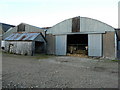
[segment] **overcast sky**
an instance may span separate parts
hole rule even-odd
[[[21,22],[29,24],[40,27],[50,27],[66,19],[67,19],[78,16],[85,17],[87,17],[99,20],[108,24],[116,28],[118,27],[118,1],[120,1],[120,0],[0,0],[0,22],[9,24],[16,25],[20,24]]]

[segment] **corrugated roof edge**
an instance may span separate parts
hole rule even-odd
[[[24,40],[11,40],[7,38],[12,38],[11,35],[16,34],[18,33],[15,33],[17,32],[13,33],[3,40],[8,41],[26,41]],[[34,38],[34,39],[39,35],[41,35],[43,38],[44,40],[44,37],[41,32],[38,33],[38,32],[34,32],[35,33],[37,33],[39,34]],[[28,34],[32,33],[32,32],[26,33],[21,32],[17,34]],[[27,41],[29,41],[33,41],[29,39],[30,40],[27,40]]]
[[[0,24],[7,25],[13,27],[15,27],[15,25],[14,25],[3,23],[0,22]]]

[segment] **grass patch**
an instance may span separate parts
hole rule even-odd
[[[110,61],[116,62],[120,62],[120,60],[112,60]]]
[[[42,54],[36,54],[34,57],[37,59],[47,59],[51,57],[54,57],[54,55],[50,55]]]

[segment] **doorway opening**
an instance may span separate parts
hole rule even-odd
[[[71,35],[67,35],[67,55],[73,55],[74,53],[74,55],[78,54],[76,55],[88,56],[88,34],[75,34]]]
[[[37,54],[44,53],[44,42],[35,41],[35,53]]]

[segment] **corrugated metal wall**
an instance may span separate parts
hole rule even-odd
[[[46,38],[47,42],[47,47],[46,45],[47,50],[47,54],[55,54],[55,36],[51,34],[47,34]]]
[[[68,33],[72,32],[72,19],[67,19],[69,20],[66,20],[57,24],[51,28],[49,30],[48,28],[47,34],[61,34]]]
[[[32,48],[34,47],[32,42],[18,41],[5,41],[5,51],[7,52],[19,54],[26,55],[24,54],[28,55],[32,55],[34,49]]]
[[[66,55],[67,51],[67,35],[58,35],[60,36],[56,36],[56,55]]]
[[[102,34],[88,34],[88,55],[91,56],[102,56]]]
[[[44,29],[39,28],[31,25],[25,24],[25,32],[42,32],[42,33],[45,37],[45,33]]]
[[[114,31],[114,28],[113,27],[102,22],[97,20],[85,17],[75,17],[70,19],[64,20],[64,21],[57,24],[52,27],[53,28],[48,29],[48,30],[47,34],[52,34],[56,35],[57,33],[57,35],[61,34],[65,34],[73,32],[90,32],[88,33],[93,32],[98,32],[102,33],[100,32],[110,31]],[[76,25],[79,24],[81,25]]]
[[[103,56],[106,57],[115,58],[115,32],[106,32],[106,34],[103,34]]]
[[[80,31],[83,32],[96,32],[109,31],[114,31],[114,28],[104,23],[97,20],[83,17],[80,17]]]

